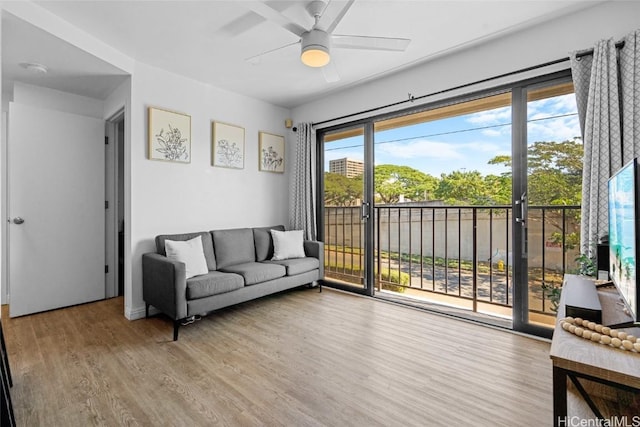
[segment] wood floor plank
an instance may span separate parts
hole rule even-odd
[[[123,300],[118,298],[9,320],[7,307],[3,307],[3,324],[14,381],[12,396],[18,425],[84,426],[88,425],[255,426],[440,426],[463,425],[486,426],[549,425],[552,417],[550,343],[377,300],[328,289],[321,293],[305,289],[287,292],[218,311],[180,330],[180,341],[172,342],[172,322],[162,316],[130,322],[122,316]]]

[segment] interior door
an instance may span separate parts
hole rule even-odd
[[[9,113],[8,159],[9,282],[10,316],[14,317],[97,300],[105,298],[105,281],[104,156],[104,121],[74,114],[11,103]]]

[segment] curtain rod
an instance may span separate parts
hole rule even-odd
[[[391,107],[413,102],[422,99],[469,87],[502,78],[511,76],[564,62],[570,60],[570,56],[550,61],[546,63],[528,67],[488,78],[442,90],[415,97],[410,95],[408,99],[357,112],[314,123],[311,126],[316,126],[336,121],[382,110]],[[576,52],[576,57],[580,58],[586,56],[594,54],[594,48]],[[623,39],[614,45],[618,49],[622,48],[625,43]]]

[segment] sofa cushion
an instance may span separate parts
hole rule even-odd
[[[285,229],[283,225],[276,225],[278,226],[266,227],[254,228],[253,231],[256,254],[256,261],[261,262],[259,261],[270,260],[273,256],[273,241],[272,236],[270,230],[275,230],[284,231]]]
[[[165,243],[166,240],[179,241],[185,241],[190,240],[198,236],[201,236],[204,255],[207,262],[207,266],[209,270],[216,270],[216,259],[214,254],[211,234],[207,232],[195,232],[193,233],[189,233],[165,235],[159,235],[155,238],[157,253],[166,256]]]
[[[188,279],[192,277],[205,274],[209,272],[203,250],[201,236],[196,236],[195,238],[185,241],[181,241],[165,240],[165,248],[168,258],[172,260],[184,263],[185,267],[186,278]]]
[[[271,230],[273,240],[274,250],[273,260],[283,260],[293,258],[301,258],[306,257],[303,244],[303,231],[301,230],[283,231]]]
[[[236,274],[219,272],[220,271],[212,271],[207,274],[191,278],[187,280],[187,287],[186,291],[187,299],[191,300],[228,292],[244,287],[244,282],[242,277]]]
[[[251,262],[247,263],[237,264],[221,268],[222,271],[241,275],[244,279],[246,286],[279,278],[286,275],[286,268],[281,265],[266,263]]]
[[[265,261],[267,263],[282,265],[286,268],[286,275],[291,276],[315,270],[319,268],[319,261],[317,258],[309,257],[299,258],[283,260]]]
[[[240,228],[236,229],[218,230],[211,231],[216,259],[217,268],[221,269],[232,265],[246,263],[255,261],[255,249],[252,229],[247,228]]]

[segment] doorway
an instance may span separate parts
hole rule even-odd
[[[124,296],[124,238],[125,234],[124,209],[124,195],[125,191],[124,178],[124,161],[125,117],[123,109],[106,122],[105,157],[105,294],[107,298],[120,296]]]

